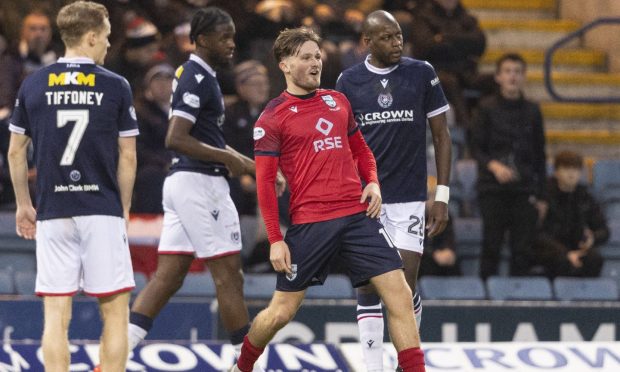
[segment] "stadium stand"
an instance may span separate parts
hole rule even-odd
[[[135,286],[134,290],[132,292],[137,295],[146,285],[148,281],[148,279],[144,273],[138,272],[134,272],[134,276]]]
[[[548,279],[544,277],[506,277],[492,276],[487,279],[486,283],[489,299],[494,300],[553,300],[552,286]]]
[[[245,274],[244,279],[244,294],[246,298],[251,299],[269,299],[272,297],[276,284],[276,274]]]
[[[556,299],[562,301],[590,301],[594,300],[603,301],[618,301],[618,285],[613,279],[607,278],[583,278],[559,277],[554,280],[554,290]]]
[[[486,293],[483,281],[477,277],[444,277],[426,276],[419,279],[419,285],[423,299],[436,300],[461,300],[465,299],[478,300],[482,300],[486,299]]]
[[[354,293],[350,281],[346,275],[329,275],[324,285],[309,287],[306,293],[306,298],[311,299],[349,299],[354,298]]]
[[[602,268],[601,277],[614,279],[620,289],[620,259],[606,259],[604,263]]]
[[[32,271],[16,271],[14,276],[16,293],[22,295],[34,295],[35,291],[35,287],[36,273]]]
[[[0,270],[0,294],[14,294],[15,290],[12,270]]]
[[[211,276],[210,273],[195,273],[191,272],[187,274],[187,275],[181,288],[177,291],[176,296],[195,296],[214,297],[216,296],[215,285]]]

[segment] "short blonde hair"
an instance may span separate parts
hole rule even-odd
[[[67,47],[72,47],[78,45],[84,34],[90,31],[101,32],[105,26],[105,21],[109,16],[107,9],[101,4],[88,1],[78,1],[63,7],[59,12],[56,20],[62,40]]]

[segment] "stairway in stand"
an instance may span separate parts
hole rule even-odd
[[[582,26],[577,22],[558,18],[558,2],[563,0],[462,0],[463,5],[479,19],[482,28],[487,36],[487,51],[482,58],[481,72],[493,72],[495,59],[507,52],[519,52],[529,64],[526,97],[540,102],[545,120],[547,143],[547,151],[549,156],[562,149],[574,149],[591,158],[620,158],[620,105],[602,104],[582,104],[553,102],[544,87],[543,70],[544,52],[558,39]],[[563,96],[593,96],[620,95],[620,73],[609,73],[607,69],[607,57],[604,52],[583,47],[578,39],[556,53],[552,75],[556,91]]]

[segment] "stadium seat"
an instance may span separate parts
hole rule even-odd
[[[620,259],[620,220],[615,221],[610,221],[608,225],[611,234],[609,240],[604,245],[600,247],[600,252],[602,256],[606,259]]]
[[[271,299],[276,286],[276,274],[246,274],[244,282],[244,297],[251,299]]]
[[[447,277],[425,276],[420,279],[419,284],[421,292],[422,298],[430,300],[435,299],[441,299],[445,300],[450,299],[464,299],[479,300],[486,299],[486,295],[484,285],[481,279],[477,277]]]
[[[489,299],[494,300],[553,300],[552,286],[548,279],[544,277],[508,277],[492,276],[487,279],[487,288]]]
[[[562,277],[557,277],[554,282],[555,299],[566,301],[577,300],[590,301],[594,300],[607,301],[614,301],[618,300],[618,285],[612,278],[584,278]]]
[[[480,268],[480,259],[473,257],[466,258],[462,258],[460,261],[460,265],[461,271],[464,276],[479,276]]]
[[[601,277],[614,279],[620,288],[620,259],[606,259],[604,262],[601,273]]]
[[[595,194],[603,196],[608,189],[618,189],[620,192],[620,161],[614,160],[599,160],[594,164],[593,171],[593,186]]]
[[[15,292],[15,288],[13,278],[13,274],[12,270],[0,270],[0,294],[14,294]]]
[[[607,220],[612,221],[620,221],[620,198],[616,199],[610,200],[604,203],[604,210]]]
[[[461,187],[461,212],[467,216],[476,216],[479,214],[477,204],[477,194],[476,187],[478,175],[478,166],[476,160],[466,159],[456,161],[455,166],[455,182]]]
[[[478,218],[455,218],[453,222],[456,244],[456,252],[459,257],[472,257],[474,258],[479,257],[482,243],[482,221]]]
[[[187,275],[182,286],[176,294],[178,296],[196,296],[194,297],[204,296],[215,297],[216,293],[214,284],[210,273],[206,273],[202,272],[198,273],[191,272],[187,274]]]
[[[35,291],[36,273],[32,271],[19,271],[15,273],[15,289],[17,294],[26,295],[34,295]]]
[[[148,282],[147,276],[144,273],[140,272],[134,272],[134,275],[135,287],[133,291],[134,294],[138,294],[146,285]]]
[[[2,249],[3,247],[0,243],[0,269],[10,269],[15,272],[20,271],[36,271],[36,257],[34,253],[27,252],[23,253],[11,252],[3,252]]]
[[[329,275],[324,285],[314,286],[309,287],[306,293],[306,298],[311,299],[349,299],[354,298],[354,294],[351,282],[346,275]]]

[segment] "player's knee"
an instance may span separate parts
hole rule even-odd
[[[230,292],[232,291],[237,292],[241,292],[243,288],[244,279],[243,274],[241,270],[234,270],[213,277],[213,279],[215,286],[218,291],[223,291]]]
[[[271,319],[273,329],[280,329],[287,325],[293,318],[295,314],[295,311],[287,307],[279,307],[271,309]]]

